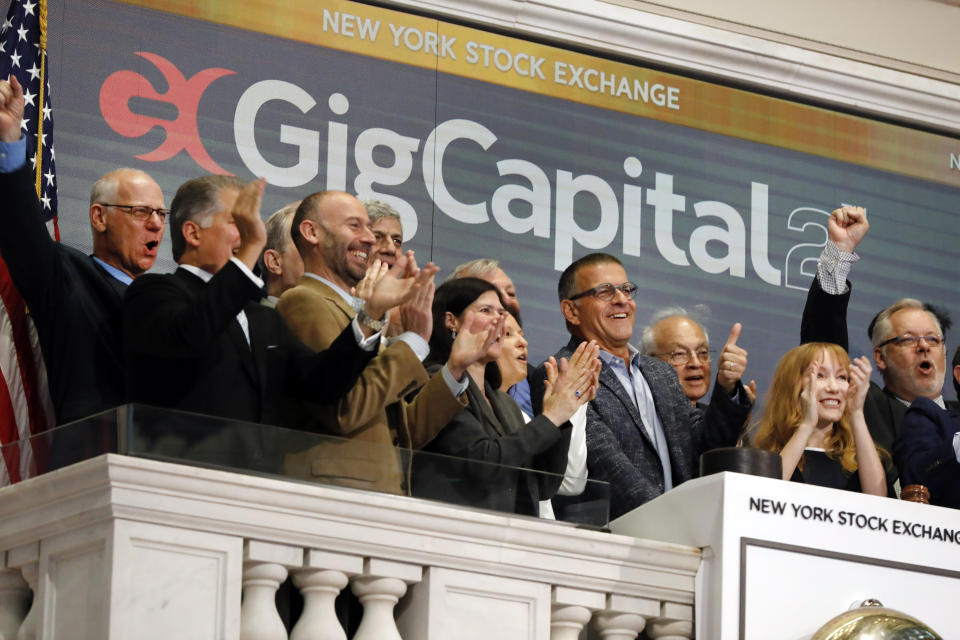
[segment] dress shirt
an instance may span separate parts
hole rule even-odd
[[[525,414],[529,415],[533,415],[532,401],[529,383],[528,379],[525,378],[509,388],[507,392],[514,400]]]
[[[199,278],[206,284],[213,278],[214,274],[193,265],[181,264],[180,267]],[[246,275],[255,283],[258,288],[262,288],[263,284],[262,280],[251,272],[244,263],[235,257],[231,257],[230,261],[235,263],[241,270]],[[245,312],[241,309],[236,318],[241,327],[249,347],[250,346],[249,329],[249,324]]]
[[[125,272],[113,266],[108,264],[96,256],[92,256],[93,260],[99,264],[106,272],[122,283],[128,286],[133,283],[133,278]]]
[[[17,142],[4,142],[0,141],[0,172],[5,173],[10,173],[19,169],[26,162],[26,139],[24,135]]]
[[[635,407],[638,411],[648,435],[654,444],[661,462],[664,478],[664,492],[669,491],[672,487],[672,470],[666,438],[662,423],[656,411],[651,389],[643,376],[639,366],[640,353],[633,345],[628,345],[630,356],[630,364],[629,369],[623,359],[604,350],[600,350],[599,356],[605,365],[610,367],[617,377],[622,386],[634,403]]]
[[[828,240],[817,262],[818,278],[823,291],[832,295],[839,295],[847,292],[847,280],[852,264],[860,259],[859,255],[855,253],[847,253],[840,250],[833,242]]]

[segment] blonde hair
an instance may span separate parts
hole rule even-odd
[[[807,343],[791,349],[781,359],[776,367],[766,399],[766,408],[754,439],[754,446],[779,454],[797,429],[803,417],[804,409],[800,396],[805,373],[813,363],[825,357],[832,356],[841,367],[850,368],[850,359],[846,351],[839,345],[830,343]],[[848,403],[840,420],[835,423],[824,444],[825,453],[831,458],[839,461],[846,472],[851,473],[857,470],[855,441],[850,420],[850,407]],[[889,454],[881,448],[876,447],[885,466],[889,460]],[[797,469],[803,469],[802,456]]]

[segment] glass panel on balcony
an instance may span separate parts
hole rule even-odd
[[[349,488],[397,494],[523,515],[543,514],[550,507],[538,505],[539,498],[557,494],[552,503],[556,519],[603,528],[608,522],[609,486],[603,482],[575,478],[489,462],[442,455],[367,442],[359,438],[347,439],[278,427],[140,405],[129,404],[64,425],[2,448],[2,454],[12,480],[34,476],[106,453],[115,453]],[[498,453],[487,451],[483,455],[494,459]]]

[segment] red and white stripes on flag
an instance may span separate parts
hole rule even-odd
[[[4,444],[23,439],[53,426],[53,410],[47,390],[46,373],[35,328],[26,312],[25,305],[8,277],[5,262],[0,267],[0,297],[3,303],[0,313],[0,439]],[[0,464],[0,486],[34,475],[37,470],[33,446],[5,446],[2,466]]]
[[[14,287],[4,262],[0,259],[0,357],[0,445],[6,445],[0,464],[0,485],[16,482],[37,472],[37,459],[44,454],[28,444],[21,446],[9,444],[50,428],[54,423],[54,414],[47,387],[46,373],[35,329],[22,299]],[[0,78],[15,75],[24,89],[25,104],[23,128],[27,144],[27,159],[32,163],[38,196],[41,200],[45,221],[52,224],[56,236],[57,197],[53,142],[53,122],[46,59],[46,0],[13,0],[0,30]]]

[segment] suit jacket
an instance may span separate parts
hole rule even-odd
[[[662,494],[665,486],[663,470],[658,453],[644,426],[637,408],[612,369],[605,364],[601,369],[596,397],[588,404],[586,433],[589,478],[610,482],[610,517],[615,518]],[[640,370],[651,390],[657,413],[663,425],[671,464],[673,487],[699,475],[699,455],[710,449],[735,445],[751,407],[742,386],[738,384],[738,397],[743,400],[737,403],[715,385],[708,410],[703,414],[685,397],[673,368],[657,358],[640,355]],[[531,383],[535,410],[542,408],[544,369],[540,366],[540,382]],[[572,336],[570,342],[555,355],[558,360],[562,357],[570,358],[581,340]]]
[[[815,277],[809,290],[801,322],[801,343],[816,342],[836,343],[848,351],[847,308],[852,287],[848,281],[848,292],[833,296],[825,292],[820,285],[819,279]],[[864,405],[864,417],[875,444],[892,453],[894,444],[901,432],[901,426],[908,407],[886,389],[882,389],[872,381]],[[898,479],[898,465],[887,469],[888,483],[892,484]],[[947,405],[957,406],[952,402]]]
[[[894,444],[893,452],[895,461],[901,473],[902,485],[917,484],[926,485],[930,491],[930,504],[956,508],[960,508],[960,468],[953,445],[954,434],[960,431],[960,412],[953,410],[943,410],[928,398],[918,398],[911,405],[904,418],[900,435]]]
[[[17,171],[0,175],[0,250],[16,287],[25,300],[36,327],[46,367],[50,392],[58,424],[63,424],[124,403],[120,326],[122,298],[126,285],[113,278],[89,256],[52,240],[41,218],[41,206],[35,192],[29,163]]]
[[[541,414],[526,423],[520,410],[512,398],[485,382],[486,401],[483,391],[470,378],[467,393],[469,405],[461,410],[424,450],[457,458],[415,456],[413,482],[415,496],[439,499],[448,502],[528,515],[539,515],[538,502],[554,495],[559,487],[566,465],[571,431],[568,424],[558,427]],[[516,467],[527,468],[561,475],[545,476],[541,474],[525,473]]]
[[[322,353],[312,352],[291,334],[275,311],[256,302],[262,292],[236,264],[229,262],[207,283],[184,269],[165,275],[144,275],[128,288],[123,307],[123,340],[128,397],[133,401],[249,422],[278,423],[278,404],[281,396],[292,395],[324,401],[336,400],[350,388],[374,353],[360,349],[350,327]],[[236,317],[242,308],[248,320],[250,341],[249,346]]]
[[[403,467],[394,447],[421,449],[466,405],[466,398],[454,397],[440,373],[430,378],[410,346],[398,341],[383,349],[370,363],[354,386],[336,402],[324,405],[313,402],[292,400],[284,403],[284,425],[349,438],[348,441],[329,441],[286,458],[287,471],[295,476],[362,488],[406,494],[408,488]],[[314,350],[326,349],[351,322],[356,312],[339,294],[315,277],[303,276],[296,287],[284,293],[276,308],[295,335]]]

